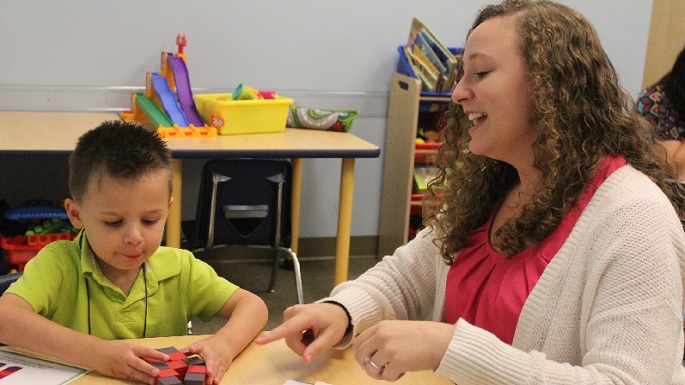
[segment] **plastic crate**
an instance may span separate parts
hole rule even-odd
[[[412,215],[416,215],[420,216],[422,215],[423,195],[425,194],[419,193],[413,193],[410,197],[411,200],[410,205],[410,214]]]
[[[232,94],[199,94],[194,96],[197,108],[202,118],[209,126],[216,127],[219,134],[222,135],[256,133],[283,132],[285,130],[289,107],[294,101],[293,99],[277,96],[273,99],[249,100],[232,100]]]
[[[21,235],[7,238],[0,234],[0,245],[5,251],[7,255],[7,261],[9,264],[16,265],[19,271],[23,271],[25,264],[35,256],[45,245],[58,240],[73,240],[77,234],[65,233],[59,233],[57,234],[50,234],[25,236]]]

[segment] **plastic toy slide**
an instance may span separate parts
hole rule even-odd
[[[189,77],[185,61],[180,57],[168,55],[168,61],[173,73],[176,86],[176,92],[182,109],[189,123],[197,127],[203,127],[204,123],[196,107],[190,86]]]
[[[136,104],[152,123],[156,127],[162,126],[163,127],[173,127],[173,122],[169,118],[157,105],[153,100],[148,97],[144,96],[144,92],[136,92]]]
[[[176,95],[171,90],[166,79],[158,74],[153,72],[152,77],[152,85],[155,92],[162,104],[164,110],[171,120],[172,122],[180,127],[188,127],[189,123],[185,115],[177,103]]]

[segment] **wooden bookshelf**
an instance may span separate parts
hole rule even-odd
[[[449,93],[442,96],[422,96],[421,91],[421,81],[395,72],[392,77],[389,93],[386,135],[384,150],[384,159],[379,234],[379,244],[378,251],[379,257],[392,254],[396,248],[408,242],[411,214],[420,215],[420,195],[413,194],[413,175],[415,165],[429,163],[431,157],[437,149],[437,145],[416,145],[417,132],[420,115],[420,107],[422,103],[449,103],[450,99]]]

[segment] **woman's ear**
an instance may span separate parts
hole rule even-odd
[[[84,227],[83,223],[80,217],[80,209],[78,203],[74,200],[70,198],[67,198],[64,203],[65,209],[68,217],[71,223],[75,228],[80,229]]]

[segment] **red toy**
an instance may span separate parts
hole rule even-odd
[[[177,50],[178,54],[183,54],[184,47],[185,47],[187,43],[186,36],[184,35],[179,34],[177,35],[176,44],[178,45],[178,49]]]
[[[202,385],[205,383],[206,373],[206,367],[203,365],[192,365],[188,367],[188,368],[183,380],[184,385]]]
[[[206,369],[204,365],[204,361],[198,356],[186,357],[186,355],[174,347],[155,349],[166,354],[168,354],[170,360],[165,362],[149,358],[145,358],[145,360],[161,370],[156,380],[156,385],[203,385],[206,378]]]

